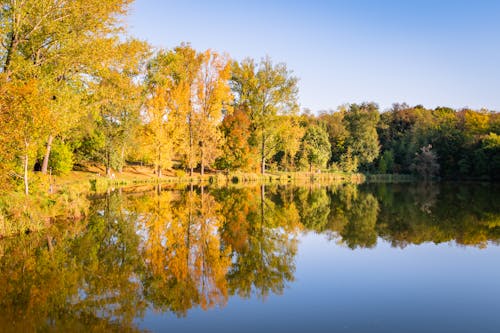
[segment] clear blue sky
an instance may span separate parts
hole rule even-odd
[[[382,109],[389,107],[393,102],[404,102],[432,107],[443,105],[454,107],[486,108],[500,110],[500,1],[474,0],[382,0],[306,1],[282,0],[270,1],[136,0],[127,19],[129,30],[133,36],[146,40],[156,47],[171,48],[183,42],[190,42],[193,47],[199,50],[211,49],[227,53],[238,61],[248,56],[259,60],[267,54],[276,62],[285,62],[299,79],[299,99],[301,106],[315,111],[334,108],[343,103],[370,101],[378,102]]]

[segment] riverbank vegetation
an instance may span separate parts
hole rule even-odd
[[[27,0],[1,2],[0,15],[0,234],[4,236],[43,229],[61,217],[79,220],[88,212],[87,191],[102,192],[114,187],[148,183],[185,182],[228,184],[247,182],[273,183],[344,182],[360,183],[366,176],[373,181],[412,180],[417,178],[498,179],[500,172],[500,118],[498,113],[487,110],[454,109],[443,107],[428,109],[420,105],[395,104],[383,113],[375,103],[345,104],[334,110],[313,112],[300,108],[297,97],[299,80],[287,66],[265,57],[258,61],[249,58],[238,61],[213,50],[196,50],[187,43],[168,49],[159,49],[128,36],[122,21],[132,0],[81,0],[71,1]]]
[[[453,109],[445,107],[429,109],[419,105],[394,104],[392,108],[381,113],[376,103],[345,104],[334,110],[313,112],[300,108],[297,99],[299,78],[283,63],[275,63],[268,57],[238,61],[212,50],[196,50],[186,43],[170,49],[156,49],[144,42],[129,37],[121,20],[127,13],[131,0],[86,0],[70,1],[27,0],[23,1],[4,1],[0,11],[0,178],[2,192],[36,193],[43,190],[51,192],[51,175],[63,175],[91,164],[102,165],[102,177],[115,178],[128,166],[147,166],[154,170],[154,177],[161,178],[166,174],[178,177],[209,174],[295,172],[324,173],[413,174],[426,179],[437,177],[460,179],[466,178],[497,179],[500,172],[500,118],[498,113],[488,110]]]

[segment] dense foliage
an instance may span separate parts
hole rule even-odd
[[[69,1],[37,0],[17,1],[3,0],[0,9],[0,173],[2,188],[23,188],[27,195],[33,172],[38,171],[42,174],[67,172],[76,164],[94,162],[104,166],[109,177],[129,162],[143,163],[154,167],[158,177],[173,168],[195,171],[238,170],[254,172],[307,170],[360,171],[374,173],[415,173],[422,177],[471,178],[498,179],[500,174],[500,118],[497,113],[486,110],[453,109],[441,107],[435,109],[399,104],[382,113],[375,103],[350,104],[317,115],[307,112],[300,113],[297,100],[298,80],[284,63],[274,64],[271,59],[234,61],[227,56],[210,50],[199,52],[186,43],[172,49],[155,51],[144,42],[122,38],[126,32],[118,19],[127,13],[130,0],[81,0]]]

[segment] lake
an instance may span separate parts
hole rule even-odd
[[[43,232],[0,240],[0,332],[34,331],[131,332],[426,332],[500,332],[500,188],[498,184],[465,183],[413,184],[376,184],[321,186],[257,186],[235,185],[230,187],[194,186],[119,189],[91,196],[88,217],[81,221],[59,220]]]

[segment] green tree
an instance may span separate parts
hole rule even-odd
[[[278,123],[277,142],[277,153],[281,158],[279,162],[282,168],[286,170],[295,170],[296,166],[295,162],[301,146],[303,137],[306,130],[301,124],[299,116],[293,115],[281,116]]]
[[[331,152],[331,148],[330,143],[328,139],[328,135],[322,127],[313,125],[308,127],[303,137],[299,155],[299,158],[309,166],[309,171],[312,172],[313,166],[323,168],[321,167],[325,167],[330,157]]]
[[[327,230],[328,226],[330,210],[330,199],[325,188],[314,188],[310,187],[309,189],[305,188],[296,189],[297,195],[295,198],[300,217],[301,222],[307,230],[312,230],[319,233]]]
[[[378,165],[378,172],[382,174],[389,173],[393,172],[394,158],[392,150],[385,150],[379,160]]]
[[[488,169],[490,177],[496,180],[500,178],[500,135],[494,133],[490,133],[483,138],[482,144],[482,148],[489,161]]]
[[[73,160],[73,156],[70,145],[59,140],[55,140],[53,145],[51,157],[49,163],[50,168],[54,174],[63,174],[67,173],[72,170],[74,161]]]
[[[332,151],[330,159],[329,164],[338,163],[340,162],[341,158],[346,152],[346,141],[349,135],[349,134],[345,126],[345,122],[343,120],[345,112],[342,107],[337,111],[320,112],[318,119],[320,123],[326,128]]]
[[[346,140],[346,145],[352,149],[352,155],[357,158],[358,161],[361,166],[365,167],[379,156],[380,147],[376,127],[380,117],[377,105],[373,103],[365,104],[358,105],[356,104],[351,104],[343,119],[345,126],[349,133],[349,136]]]
[[[274,65],[269,57],[261,61],[258,67],[252,59],[246,59],[239,63],[235,62],[233,66],[232,83],[233,92],[235,93],[235,104],[238,106],[245,106],[249,111],[253,134],[255,139],[254,144],[259,147],[261,164],[261,173],[264,174],[266,169],[266,160],[270,158],[276,151],[278,144],[278,128],[279,116],[293,113],[297,107],[297,95],[298,91],[297,84],[298,80],[291,73],[287,68],[285,64],[280,64]]]
[[[143,62],[148,51],[148,46],[144,43],[134,40],[114,45],[114,56],[111,62],[104,65],[97,74],[98,83],[91,85],[93,91],[92,98],[93,102],[97,108],[96,130],[100,132],[105,140],[100,152],[106,167],[106,175],[109,176],[113,166],[121,171],[125,161],[125,154],[139,128],[140,120],[140,110],[143,104],[142,87],[137,83],[138,77],[142,72]]]

